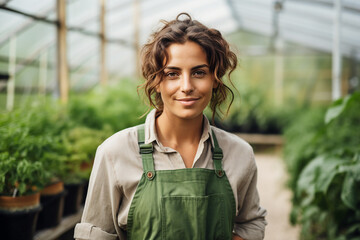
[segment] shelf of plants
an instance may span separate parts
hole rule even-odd
[[[76,223],[80,222],[83,208],[82,210],[82,207],[78,212],[72,215],[63,218],[59,225],[55,227],[47,229],[42,230],[35,233],[34,240],[50,240],[59,238],[61,235],[70,230],[76,225]]]

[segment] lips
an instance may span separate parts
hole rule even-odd
[[[196,103],[196,101],[200,99],[201,98],[193,97],[190,98],[179,98],[175,100],[186,106],[190,106]]]

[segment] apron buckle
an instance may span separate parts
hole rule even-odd
[[[223,156],[223,153],[221,148],[217,148],[217,147],[213,149],[213,159],[216,160],[222,160]]]
[[[149,154],[153,153],[153,144],[151,143],[147,144],[139,144],[140,150],[140,154]]]

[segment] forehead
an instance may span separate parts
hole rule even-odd
[[[200,45],[194,42],[190,41],[186,41],[186,42],[182,44],[178,43],[174,43],[169,46],[166,50],[167,54],[169,58],[166,66],[191,67],[189,66],[191,66],[203,64],[208,64],[207,56],[206,53]]]

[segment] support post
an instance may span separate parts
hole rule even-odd
[[[100,0],[100,48],[100,82],[103,86],[107,84],[107,78],[106,57],[106,25],[105,21],[106,13],[106,0]]]
[[[16,64],[16,37],[14,36],[10,38],[9,55],[9,63],[8,67],[9,75],[9,79],[7,83],[7,97],[6,108],[9,112],[10,111],[12,110],[14,106],[15,92],[15,84]]]
[[[67,54],[66,33],[67,29],[66,28],[66,0],[57,0],[57,17],[58,21],[57,32],[57,75],[59,88],[59,92],[60,98],[62,103],[67,103],[68,99],[69,91],[69,84],[68,69]]]
[[[334,12],[333,33],[333,39],[332,60],[332,100],[335,100],[341,97],[341,76],[342,74],[341,69],[342,63],[341,50],[340,45],[341,47],[341,11],[342,7],[341,4],[341,0],[335,0],[334,3]]]
[[[283,92],[284,70],[284,43],[281,35],[281,31],[279,25],[279,19],[280,13],[283,8],[283,1],[274,1],[273,20],[273,35],[272,39],[271,48],[275,53],[275,57],[274,80],[274,91],[275,103],[278,107],[283,103]]]
[[[139,0],[134,0],[134,12],[133,16],[134,26],[134,38],[135,64],[135,74],[137,78],[139,78],[141,74],[140,73],[140,45],[139,41],[140,23],[140,4]]]
[[[48,69],[48,51],[47,49],[41,54],[40,58],[39,73],[39,87],[38,92],[39,90],[39,95],[41,95],[45,96],[46,94],[47,75]]]

